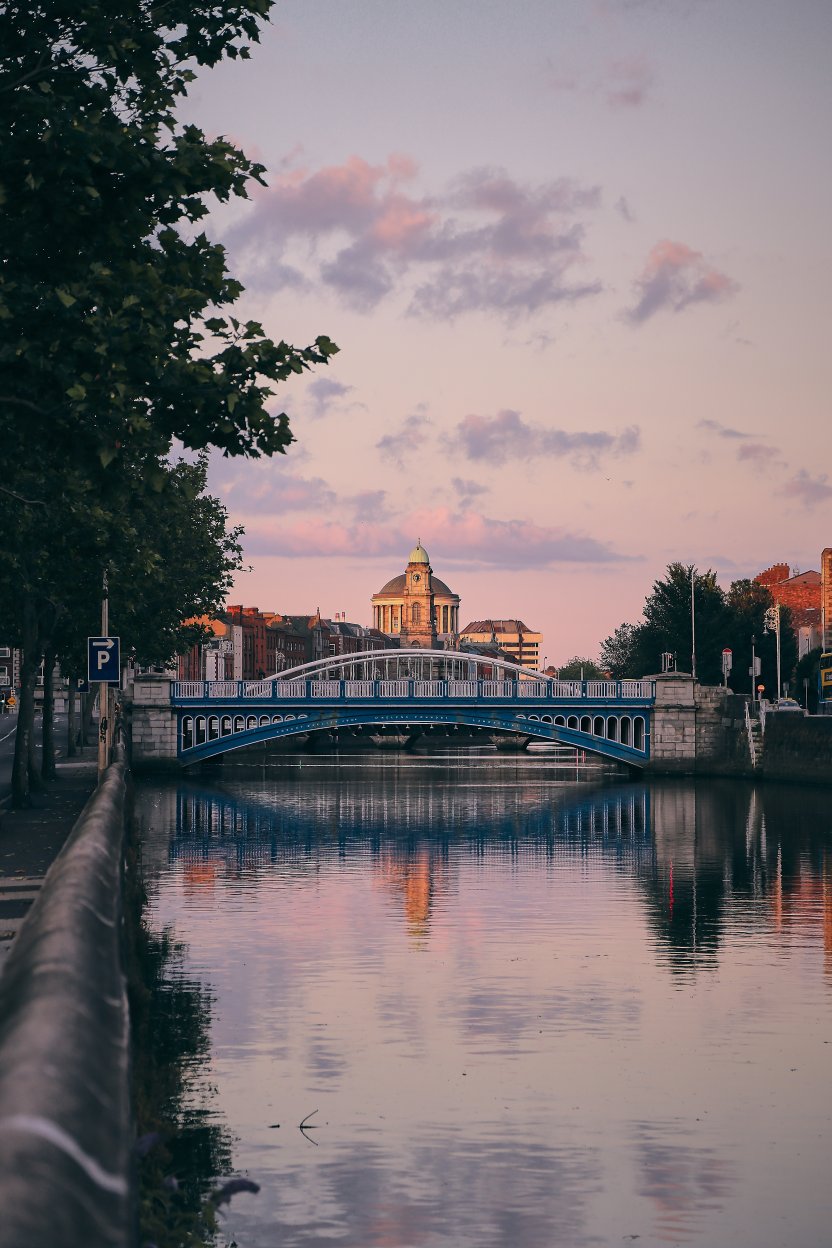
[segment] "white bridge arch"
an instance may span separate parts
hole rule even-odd
[[[178,708],[178,756],[184,764],[248,745],[297,734],[380,725],[394,726],[414,733],[431,725],[459,725],[565,743],[642,767],[649,757],[650,724],[655,692],[654,681],[559,680],[507,662],[472,653],[409,648],[330,657],[296,667],[259,681],[205,681],[175,682],[171,691],[172,704]]]

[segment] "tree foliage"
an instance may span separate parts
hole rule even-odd
[[[732,650],[732,669],[727,683],[736,692],[751,692],[752,637],[755,656],[761,660],[762,670],[759,679],[771,697],[777,696],[776,638],[771,619],[766,619],[774,604],[769,589],[755,581],[739,580],[732,583],[727,593],[721,589],[712,570],[700,575],[692,567],[674,563],[668,566],[665,577],[656,581],[645,602],[642,622],[621,624],[601,645],[601,659],[616,678],[641,676],[662,671],[662,654],[673,654],[677,670],[691,670],[692,638],[691,584],[693,579],[697,678],[708,685],[722,683],[722,650]],[[780,608],[781,661],[781,682],[788,681],[797,658],[796,645],[789,609]]]
[[[181,602],[214,604],[239,553],[237,535],[224,535],[224,512],[204,494],[204,470],[169,463],[172,445],[252,456],[282,453],[293,438],[286,417],[271,406],[278,383],[328,360],[338,348],[324,335],[302,348],[269,339],[259,323],[232,314],[243,287],[227,271],[225,252],[199,228],[211,201],[246,196],[249,182],[265,183],[265,171],[223,137],[208,139],[197,126],[180,124],[175,111],[197,70],[229,57],[247,58],[273,0],[118,0],[103,6],[95,0],[11,0],[0,9],[0,92],[4,121],[0,138],[0,415],[5,470],[0,489],[0,521],[15,538],[0,551],[0,584],[5,604],[2,627],[25,647],[20,729],[29,721],[34,673],[47,646],[58,643],[69,656],[79,622],[95,611],[103,569],[110,564],[121,630],[158,658],[176,650],[179,624],[172,618]],[[16,799],[27,796],[16,765]]]
[[[560,679],[586,679],[590,680],[603,679],[606,675],[606,671],[593,660],[579,656],[575,656],[559,668],[558,674]]]

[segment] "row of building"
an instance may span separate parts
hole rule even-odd
[[[372,627],[348,621],[342,612],[328,619],[317,609],[313,615],[286,614],[231,604],[218,618],[200,621],[207,631],[206,639],[179,660],[179,679],[259,679],[313,661],[400,647],[459,650],[485,654],[535,670],[540,668],[542,635],[527,627],[521,619],[479,619],[460,628],[460,598],[434,573],[427,553],[420,541],[411,552],[405,570],[385,583],[371,600]]]

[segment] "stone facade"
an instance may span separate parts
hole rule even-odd
[[[750,774],[751,768],[745,723],[745,699],[721,687],[701,686],[687,673],[665,673],[651,678],[656,680],[656,700],[652,723],[650,759],[646,770],[653,773],[676,774]]]
[[[460,598],[434,574],[427,553],[419,542],[410,554],[405,572],[387,582],[372,598],[373,627],[381,632],[397,638],[403,647],[411,646],[425,648],[454,647],[458,639]]]
[[[126,692],[125,704],[130,727],[131,753],[131,766],[137,771],[150,769],[161,770],[178,766],[177,753],[177,714],[170,704],[171,682],[170,678],[145,676],[135,680],[131,691]]]

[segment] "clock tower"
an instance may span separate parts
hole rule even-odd
[[[417,646],[425,648],[435,648],[437,633],[431,568],[428,555],[419,541],[410,554],[405,572],[405,581],[403,594],[401,639],[404,646]]]
[[[427,553],[419,541],[410,553],[405,571],[389,580],[372,598],[373,627],[395,640],[403,647],[438,648],[453,648],[458,636],[460,598],[444,582],[434,575]]]

